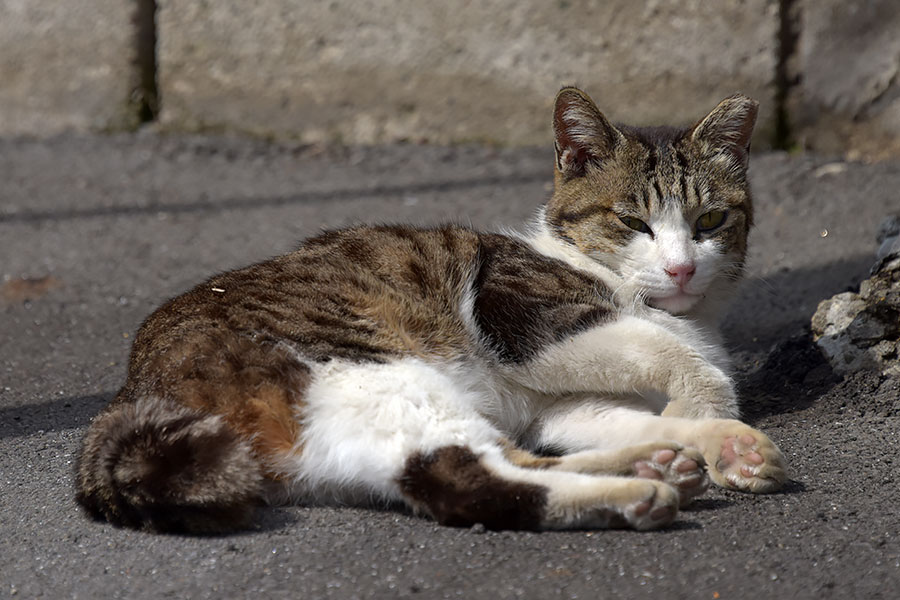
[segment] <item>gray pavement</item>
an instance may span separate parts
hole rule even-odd
[[[72,501],[72,462],[86,424],[122,383],[131,335],[151,308],[210,273],[282,253],[317,230],[362,221],[431,222],[450,219],[490,228],[521,225],[548,194],[553,155],[547,150],[403,145],[361,149],[274,146],[247,140],[143,134],[106,137],[61,137],[45,141],[0,140],[0,590],[0,597],[39,598],[674,598],[896,598],[900,584],[900,521],[896,453],[900,428],[900,382],[864,373],[841,381],[812,350],[804,329],[818,301],[860,281],[873,261],[877,228],[885,215],[900,211],[900,163],[845,163],[810,155],[760,154],[751,161],[757,211],[748,277],[723,328],[735,355],[747,417],[777,440],[789,459],[793,481],[783,493],[757,497],[713,489],[667,531],[527,533],[450,529],[401,513],[371,509],[300,507],[265,509],[254,531],[214,538],[148,535],[86,520]]]

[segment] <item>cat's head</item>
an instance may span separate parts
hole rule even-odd
[[[747,234],[752,220],[752,204],[747,178],[749,144],[759,104],[741,94],[727,98],[694,126],[686,128],[639,128],[611,125],[586,93],[569,86],[558,93],[554,111],[556,155],[555,191],[544,212],[547,225],[554,235],[621,275],[624,289],[639,296],[650,305],[675,314],[688,314],[725,294],[741,274],[746,253]]]

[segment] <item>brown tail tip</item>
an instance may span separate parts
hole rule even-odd
[[[86,435],[76,469],[77,501],[94,517],[117,525],[159,532],[220,533],[246,526],[259,502],[262,483],[261,469],[248,444],[237,436],[219,417],[202,413],[159,398],[145,396],[133,403],[118,403],[94,420]]]

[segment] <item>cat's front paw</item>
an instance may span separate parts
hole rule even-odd
[[[714,483],[722,487],[756,493],[767,493],[777,491],[788,480],[784,456],[774,443],[763,433],[735,420],[712,420],[703,425],[703,438],[700,444],[709,467],[709,474]]]

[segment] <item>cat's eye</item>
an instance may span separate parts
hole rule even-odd
[[[727,215],[727,211],[715,210],[704,214],[697,220],[696,227],[698,231],[710,231],[717,228],[723,224]]]
[[[637,231],[650,234],[652,232],[648,225],[643,221],[635,217],[619,215],[619,219],[628,227]]]

